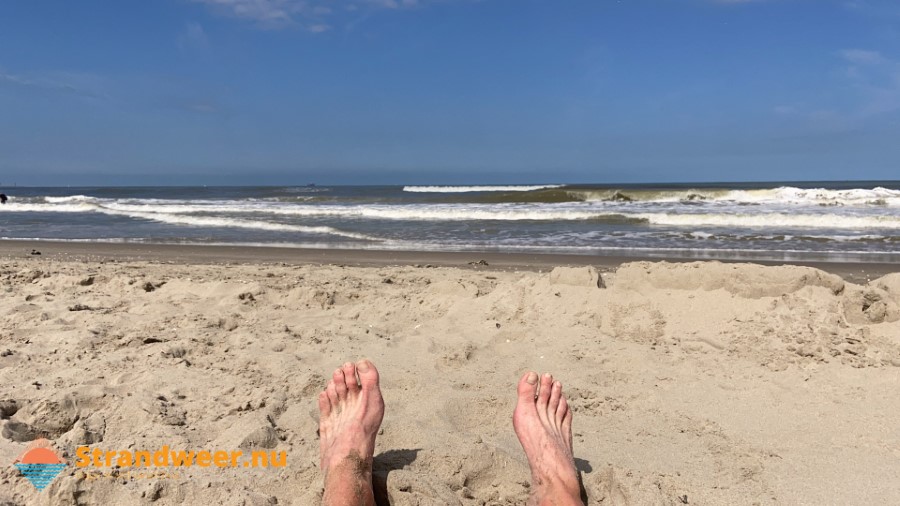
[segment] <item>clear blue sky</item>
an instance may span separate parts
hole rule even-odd
[[[444,0],[6,0],[0,3],[0,182],[26,184],[210,184],[554,182],[900,179],[900,2],[893,0]]]

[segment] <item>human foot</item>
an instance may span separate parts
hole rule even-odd
[[[520,379],[517,390],[518,399],[513,418],[514,429],[528,459],[532,474],[532,487],[530,505],[582,505],[578,477],[574,462],[572,439],[572,413],[562,392],[562,385],[549,374],[545,374],[539,379],[537,373],[529,372]]]
[[[372,485],[372,469],[376,436],[384,415],[384,404],[379,385],[379,375],[374,365],[369,360],[362,360],[354,364],[349,362],[335,370],[325,390],[319,395],[318,402],[320,413],[319,433],[320,439],[320,465],[325,477],[324,505],[359,506],[375,506]]]

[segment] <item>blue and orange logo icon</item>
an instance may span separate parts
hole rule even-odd
[[[46,439],[37,439],[28,445],[26,449],[19,458],[16,459],[15,465],[24,476],[41,492],[65,467],[66,463],[51,449],[50,441]]]

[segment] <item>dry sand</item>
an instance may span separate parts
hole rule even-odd
[[[0,504],[315,504],[320,493],[315,398],[331,371],[345,360],[369,356],[380,368],[387,411],[376,454],[376,491],[392,505],[523,504],[529,495],[527,463],[510,425],[517,379],[528,369],[553,372],[563,383],[574,410],[575,450],[589,504],[898,504],[900,494],[900,274],[889,274],[860,286],[811,267],[710,263],[629,263],[608,274],[585,266],[530,272],[392,266],[374,267],[162,264],[157,262],[80,262],[45,257],[0,262],[0,464]],[[71,465],[44,492],[37,492],[11,464],[36,434],[45,434],[71,464],[78,444],[107,449],[271,449],[287,451],[289,464],[283,469],[192,469],[169,478],[109,477],[91,479]]]

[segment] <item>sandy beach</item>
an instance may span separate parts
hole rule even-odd
[[[528,465],[510,424],[517,379],[526,371],[551,372],[562,381],[574,412],[575,454],[588,504],[891,504],[900,502],[900,396],[900,266],[853,264],[787,266],[710,262],[655,262],[605,258],[333,251],[303,253],[293,250],[5,242],[0,245],[0,463],[0,504],[316,504],[321,493],[315,397],[341,362],[368,357],[379,367],[387,411],[375,454],[375,489],[381,505],[521,505],[528,499]],[[285,451],[288,465],[277,468],[182,468],[165,476],[137,476],[122,468],[77,468],[78,446],[111,450],[155,450],[165,445],[173,449]],[[40,493],[11,464],[36,436],[46,436],[69,465]]]

